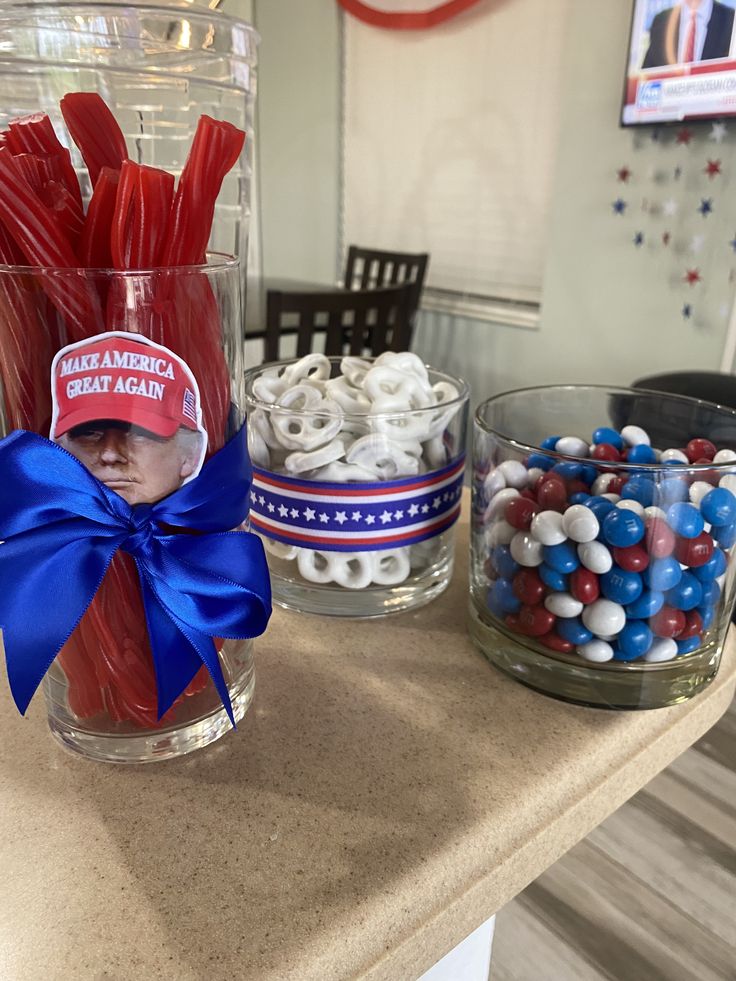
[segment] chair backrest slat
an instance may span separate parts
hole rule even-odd
[[[429,253],[412,253],[392,252],[353,245],[349,245],[344,280],[345,288],[351,290],[375,289],[398,284],[409,283],[413,286],[408,309],[410,327],[413,328],[421,300],[422,291],[429,261]],[[411,338],[411,328],[409,332],[409,343]]]

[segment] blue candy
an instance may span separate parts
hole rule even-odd
[[[718,487],[709,492],[700,500],[700,508],[704,519],[716,528],[733,524],[736,520],[736,498],[732,492],[725,488]]]
[[[666,602],[671,606],[683,611],[689,611],[700,605],[704,600],[703,596],[704,592],[703,584],[688,571],[684,571],[678,583],[666,592]],[[718,585],[714,583],[710,585]]]
[[[496,583],[488,590],[486,602],[488,608],[491,613],[500,618],[504,617],[505,613],[501,599],[495,589]]]
[[[715,607],[701,607],[697,609],[701,617],[703,629],[708,629],[713,622],[715,615]]]
[[[698,567],[692,568],[692,573],[702,582],[708,582],[717,578],[724,574],[727,568],[727,558],[724,552],[720,548],[716,548],[708,562]]]
[[[676,641],[678,650],[678,655],[682,655],[690,653],[694,651],[702,645],[702,639],[698,634],[696,636]]]
[[[579,617],[573,617],[571,618],[558,618],[556,625],[557,633],[565,640],[577,646],[584,644],[593,639],[593,634],[583,624]]]
[[[615,506],[613,502],[601,496],[591,496],[591,498],[585,503],[595,515],[599,522],[602,522],[604,518],[609,512],[613,510]]]
[[[499,607],[503,614],[510,614],[517,613],[521,609],[522,603],[516,596],[513,591],[513,586],[510,580],[504,579],[499,579],[494,583],[489,592],[489,607],[494,613]]]
[[[604,541],[615,547],[625,547],[636,544],[644,537],[645,527],[643,520],[632,511],[619,508],[615,508],[604,517],[601,527],[601,531]]]
[[[495,547],[491,552],[490,558],[493,565],[501,578],[508,579],[512,579],[520,567],[511,555],[510,548],[504,545]]]
[[[569,592],[568,585],[568,578],[560,572],[543,562],[537,569],[540,577],[546,586],[550,589],[557,592]]]
[[[688,501],[689,495],[689,489],[688,484],[684,479],[673,477],[667,478],[661,482],[656,491],[656,499],[657,503],[660,507],[665,508],[676,502]]]
[[[642,574],[643,583],[653,591],[664,592],[673,588],[678,584],[682,576],[682,571],[678,562],[673,556],[667,556],[652,561]]]
[[[697,507],[689,503],[677,502],[667,508],[666,517],[668,522],[674,532],[681,537],[689,539],[695,538],[704,531],[704,519]]]
[[[595,480],[599,474],[597,469],[593,465],[587,464],[583,464],[581,467],[580,475],[579,479],[587,485],[591,485]]]
[[[736,542],[736,523],[721,527],[713,528],[711,534],[715,541],[724,549],[730,549]]]
[[[540,447],[547,450],[554,450],[557,442],[562,437],[557,435],[553,435],[546,438],[541,442]]]
[[[579,492],[570,496],[569,501],[572,504],[586,504],[590,499],[590,495],[583,492]]]
[[[624,570],[615,564],[608,572],[601,575],[599,580],[602,592],[605,598],[621,605],[625,605],[635,602],[641,595],[643,591],[643,585],[641,575],[635,572]]]
[[[527,459],[526,464],[529,469],[536,468],[546,471],[550,470],[554,465],[554,460],[546,455],[539,453],[531,453]]]
[[[628,449],[626,460],[627,463],[652,463],[656,462],[656,455],[652,447],[646,444],[638,444]]]
[[[557,545],[543,547],[543,558],[545,563],[558,572],[566,574],[573,572],[581,564],[575,546],[568,541]]]
[[[623,450],[625,443],[623,438],[618,431],[609,427],[600,427],[592,433],[592,442],[595,444],[605,443],[613,446],[620,451]]]
[[[655,491],[655,484],[651,479],[638,475],[630,478],[626,483],[621,492],[622,499],[634,500],[646,507],[650,506],[654,503]]]
[[[708,607],[713,607],[719,602],[721,594],[721,589],[719,585],[714,579],[705,583],[701,584],[702,598],[701,605]]]
[[[627,616],[634,618],[648,619],[656,614],[663,607],[665,598],[663,592],[648,590],[644,590],[639,597],[632,603],[626,606],[626,610]]]
[[[629,620],[615,640],[620,653],[623,657],[617,659],[628,660],[643,656],[649,649],[653,642],[653,634],[647,624],[640,620]]]

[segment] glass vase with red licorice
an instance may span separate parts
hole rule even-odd
[[[79,458],[94,475],[132,504],[156,501],[196,474],[203,457],[219,450],[243,425],[243,348],[238,259],[212,254],[206,264],[156,269],[143,272],[84,268],[64,269],[0,266],[0,369],[4,430],[28,429],[51,437]],[[128,762],[164,759],[204,746],[232,728],[205,667],[161,720],[157,719],[157,688],[137,572],[132,557],[118,551],[86,613],[45,676],[44,687],[51,732],[68,747],[95,759]],[[73,385],[100,386],[100,372],[75,373],[83,353],[113,346],[117,355],[137,345],[148,355],[147,339],[154,342],[162,371],[166,371],[166,352],[191,372],[199,391],[203,434],[180,427],[181,437],[166,441],[139,426],[117,423],[105,431],[93,420],[78,416]],[[254,691],[253,641],[216,641],[237,721],[244,716]],[[86,320],[74,321],[53,302],[56,297],[71,296],[84,303]],[[139,372],[139,400],[155,394],[156,376]],[[70,372],[54,386],[52,363],[60,351]]]

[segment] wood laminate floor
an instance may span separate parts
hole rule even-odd
[[[736,981],[736,701],[718,724],[704,737],[510,903],[497,916],[490,981]]]

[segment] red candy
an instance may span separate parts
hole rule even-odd
[[[536,497],[533,491],[527,488],[520,492],[520,497],[533,502],[536,504]]]
[[[540,485],[536,488],[537,500],[542,510],[551,510],[562,511],[565,507],[567,503],[567,490],[564,481],[556,474],[554,475],[546,475],[540,479]]]
[[[579,567],[570,576],[570,591],[574,598],[586,605],[589,605],[599,598],[600,592],[599,580],[596,574],[585,568]]]
[[[568,496],[578,493],[589,494],[589,486],[580,480],[569,480],[566,485]]]
[[[675,548],[676,540],[675,534],[666,522],[660,519],[654,519],[647,525],[645,539],[647,548],[651,557],[662,558],[672,554]]]
[[[591,453],[591,458],[602,461],[606,461],[617,462],[621,461],[621,453],[611,444],[602,443],[595,446]]]
[[[527,530],[531,523],[533,516],[538,512],[539,508],[537,504],[519,495],[508,502],[505,509],[504,516],[506,521],[515,528],[522,530]]]
[[[686,624],[684,629],[677,635],[679,639],[687,639],[691,637],[700,635],[703,630],[703,623],[701,615],[696,610],[692,610],[685,613]]]
[[[702,438],[697,438],[690,441],[685,449],[686,454],[691,464],[703,459],[707,462],[711,462],[717,451],[715,445],[709,440]]]
[[[574,649],[574,645],[561,637],[556,632],[552,632],[540,637],[540,642],[545,646],[560,653],[569,653]]]
[[[607,493],[611,493],[620,495],[623,488],[628,479],[617,475],[610,482],[608,486]]]
[[[539,603],[544,595],[545,590],[545,586],[536,569],[523,569],[515,574],[513,578],[512,584],[513,594],[527,606],[533,606]]]
[[[711,536],[705,531],[693,539],[678,538],[674,551],[679,563],[692,567],[698,567],[707,563],[713,554],[714,546]]]
[[[612,551],[613,557],[616,563],[626,571],[637,572],[643,571],[649,565],[649,555],[645,549],[639,544],[627,547],[615,547]]]
[[[556,617],[542,606],[528,606],[524,605],[518,614],[518,618],[522,631],[529,636],[540,637],[550,632],[555,622]]]
[[[668,606],[663,606],[659,612],[650,618],[649,625],[653,633],[658,637],[667,638],[671,638],[679,636],[686,627],[686,617],[684,612],[675,608]]]

